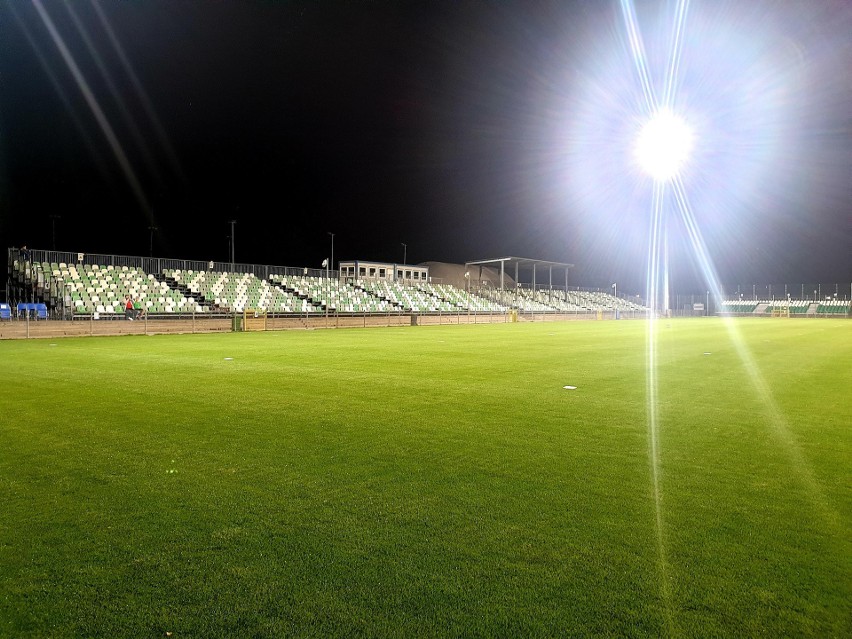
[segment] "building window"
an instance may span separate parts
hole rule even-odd
[[[384,268],[380,268],[379,271],[379,277],[381,278],[385,278],[386,276],[386,269]]]
[[[371,278],[375,278],[376,274],[376,269],[375,267],[371,267],[369,270],[369,274]]]
[[[365,267],[359,267],[359,276],[364,276],[366,275],[366,271]]]

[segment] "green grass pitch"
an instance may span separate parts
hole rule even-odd
[[[698,319],[656,322],[656,409],[649,412],[645,321],[583,322],[16,341],[0,342],[0,636],[7,637],[413,637],[574,636],[829,637],[852,636],[852,323],[841,320],[739,320]],[[656,415],[659,497],[655,499],[649,416]]]

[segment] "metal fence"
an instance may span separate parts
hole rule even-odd
[[[253,264],[152,257],[131,256],[91,253],[79,253],[43,250],[30,250],[28,256],[30,261],[60,264],[93,265],[135,268],[139,268],[147,273],[159,273],[169,269],[201,271],[209,270],[222,272],[251,273],[263,280],[272,275],[305,275],[311,277],[337,277],[337,271],[312,268]],[[21,258],[19,249],[9,249],[10,262]]]

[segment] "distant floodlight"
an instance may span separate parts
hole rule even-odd
[[[328,263],[329,264],[327,257],[326,259],[324,259],[321,265],[324,268],[328,267]]]
[[[641,168],[657,181],[668,181],[678,174],[688,158],[693,146],[693,134],[684,120],[670,111],[664,110],[658,112],[642,127],[635,144],[634,153],[636,160]]]

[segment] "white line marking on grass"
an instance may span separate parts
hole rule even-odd
[[[231,361],[234,359],[231,357],[227,357],[223,359],[226,361]]]
[[[575,390],[578,388],[575,386],[570,385],[567,385],[563,386],[563,389],[570,390]]]

